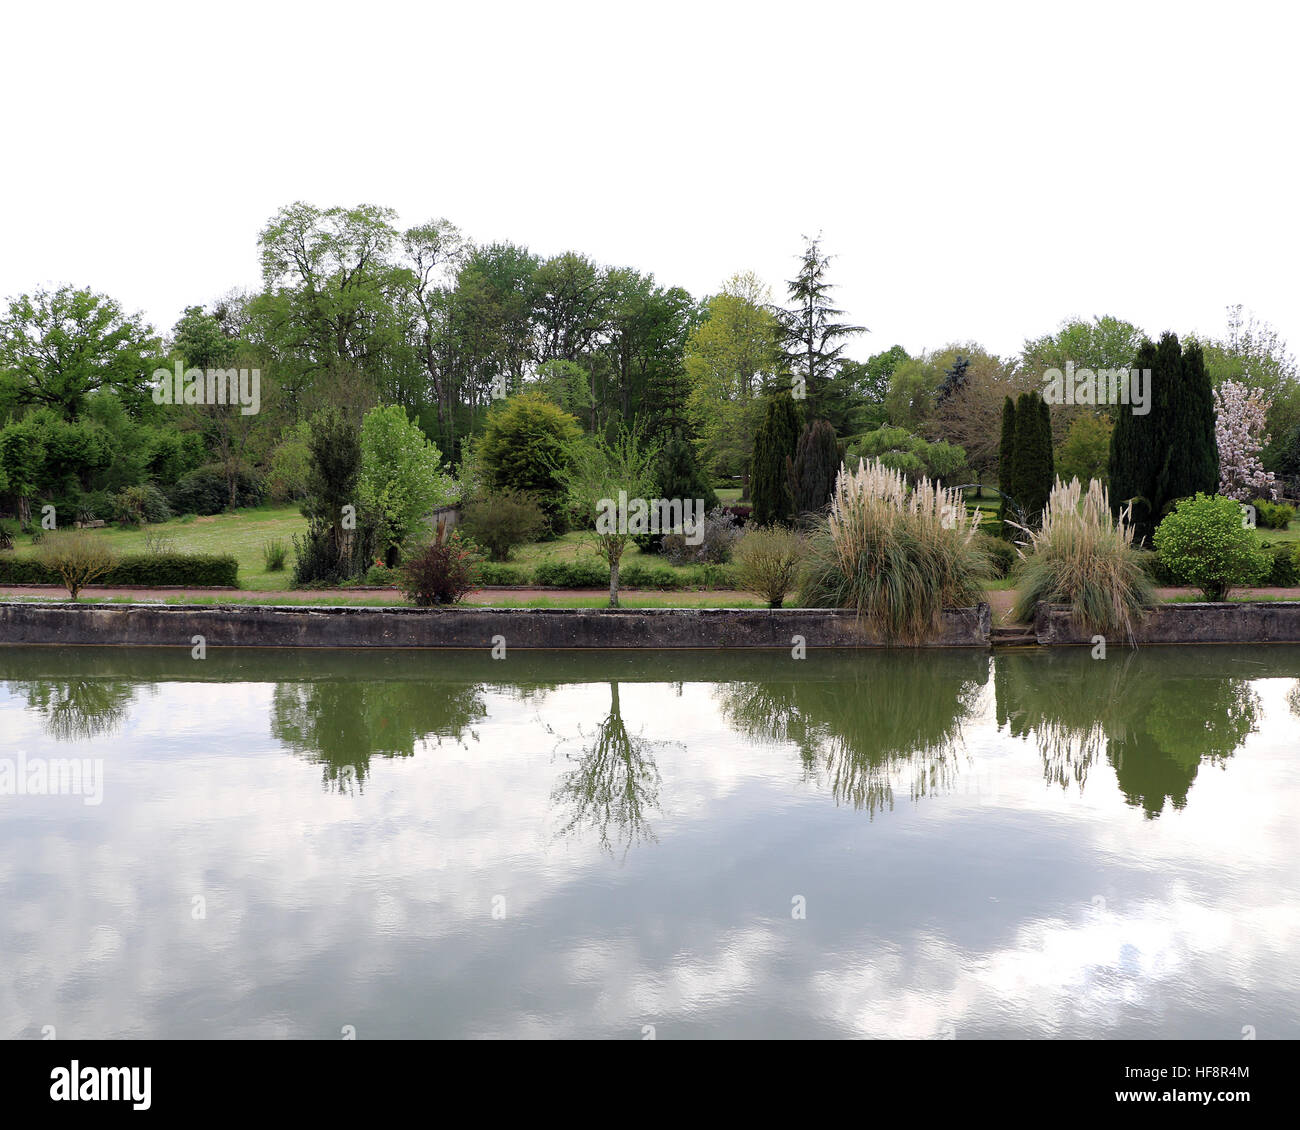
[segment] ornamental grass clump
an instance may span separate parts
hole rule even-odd
[[[910,485],[902,473],[866,460],[853,472],[841,466],[827,517],[816,520],[808,539],[807,560],[800,584],[800,601],[806,607],[853,608],[868,625],[890,642],[917,644],[936,632],[944,608],[973,606],[982,599],[982,583],[988,572],[988,561],[974,541],[980,516],[968,514],[961,493],[923,478]]]
[[[1038,602],[1069,604],[1073,620],[1085,630],[1105,635],[1121,635],[1132,644],[1138,619],[1153,602],[1154,588],[1142,564],[1142,555],[1133,547],[1134,531],[1128,509],[1113,519],[1106,487],[1093,478],[1085,491],[1076,477],[1067,484],[1058,480],[1045,507],[1040,529],[1026,530],[1029,554],[1021,567],[1019,595],[1012,615],[1019,621],[1031,621]]]

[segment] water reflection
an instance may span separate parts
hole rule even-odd
[[[57,682],[38,682],[16,681],[8,683],[8,690],[25,698],[29,709],[38,714],[46,732],[57,741],[74,742],[110,736],[120,730],[126,720],[135,697],[135,689],[131,684],[115,680],[88,678],[75,678]]]
[[[1173,670],[1154,649],[1093,660],[1086,649],[1059,652],[1011,653],[999,656],[995,665],[995,689],[998,726],[1039,746],[1046,781],[1063,787],[1074,784],[1082,791],[1090,769],[1104,754],[1127,801],[1153,819],[1170,803],[1175,810],[1183,808],[1202,761],[1218,763],[1231,756],[1257,728],[1261,701],[1247,676],[1236,674],[1220,648],[1182,651]],[[1260,664],[1252,664],[1251,678],[1261,674]]]
[[[289,749],[322,766],[322,784],[328,789],[344,793],[363,790],[373,757],[410,757],[419,743],[432,739],[461,741],[470,727],[488,715],[479,685],[396,681],[372,682],[318,682],[279,684],[273,688],[269,723],[272,735]]]
[[[958,768],[963,722],[972,717],[988,674],[988,658],[980,654],[935,656],[903,651],[885,656],[861,656],[836,679],[791,665],[789,677],[779,681],[734,683],[719,686],[716,693],[725,718],[753,740],[792,743],[798,747],[807,780],[826,784],[837,803],[848,803],[871,814],[894,807],[894,777],[906,778],[912,800],[949,789]]]
[[[612,854],[617,843],[622,845],[624,858],[634,843],[656,840],[647,819],[659,806],[660,774],[653,755],[654,748],[668,743],[649,741],[639,734],[631,734],[621,714],[619,683],[609,682],[610,706],[608,714],[600,721],[580,753],[564,755],[574,766],[563,775],[552,794],[552,803],[568,813],[559,835],[566,836],[593,829],[603,851]]]

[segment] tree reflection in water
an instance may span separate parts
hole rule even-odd
[[[1202,760],[1222,765],[1257,727],[1261,702],[1248,679],[1225,673],[1223,658],[1213,650],[1180,652],[1175,661],[1146,650],[1094,661],[1088,649],[1000,654],[994,664],[998,724],[1013,735],[1037,743],[1047,781],[1064,787],[1073,783],[1082,791],[1089,769],[1104,752],[1127,802],[1154,819],[1170,802],[1175,811],[1183,807]]]
[[[616,844],[623,845],[623,859],[636,842],[656,840],[648,822],[649,813],[658,811],[660,776],[652,750],[670,743],[650,741],[630,733],[622,716],[618,682],[610,682],[610,710],[597,726],[591,741],[576,755],[565,754],[574,767],[563,775],[552,794],[552,803],[569,814],[558,835],[571,836],[589,829],[596,832],[601,849],[613,855]]]
[[[322,783],[326,789],[348,794],[364,790],[372,756],[401,757],[413,755],[416,744],[429,738],[461,741],[468,728],[487,716],[479,684],[390,680],[366,682],[334,681],[276,684],[271,707],[271,734],[295,752],[322,766]]]
[[[70,742],[106,737],[116,733],[124,723],[134,700],[137,683],[99,678],[46,679],[39,682],[15,681],[8,684],[9,689],[21,695],[27,700],[28,708],[40,715],[45,730],[56,740]]]
[[[959,765],[963,723],[973,715],[988,675],[987,656],[896,651],[859,656],[841,677],[832,677],[812,666],[800,670],[805,677],[787,681],[747,682],[721,685],[715,694],[728,721],[754,741],[792,743],[800,749],[806,780],[825,782],[836,800],[873,814],[893,807],[895,779],[906,779],[912,800],[951,789]]]

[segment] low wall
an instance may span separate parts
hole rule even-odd
[[[809,609],[767,610],[729,609],[486,609],[458,606],[444,609],[272,606],[97,605],[62,603],[0,603],[0,644],[167,646],[191,647],[193,636],[202,635],[208,646],[378,648],[492,648],[495,636],[503,636],[507,647],[533,649],[602,648],[791,648],[799,635],[810,649],[885,646],[860,626],[852,612]],[[940,632],[927,647],[988,647],[991,621],[988,603],[946,612]]]
[[[1135,632],[1138,644],[1300,642],[1300,603],[1265,602],[1237,603],[1196,602],[1159,605],[1142,620]],[[1035,615],[1034,630],[1039,644],[1051,646],[1092,644],[1094,633],[1082,631],[1071,619],[1068,606],[1039,604]],[[1109,639],[1110,644],[1124,644],[1125,640]]]

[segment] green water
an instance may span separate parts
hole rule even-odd
[[[0,1037],[122,1037],[558,1036],[1201,1037],[1300,1037],[1300,647],[1117,651],[891,653],[509,653],[230,651],[0,648]]]

